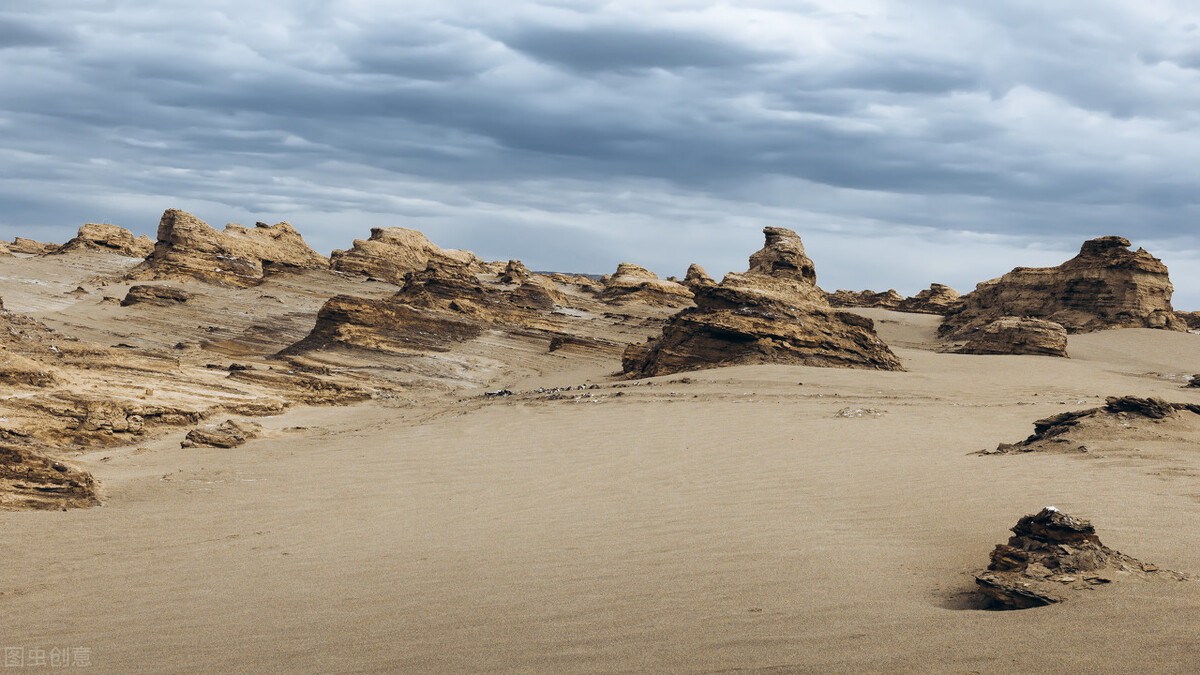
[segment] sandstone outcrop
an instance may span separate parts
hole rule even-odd
[[[875,292],[871,290],[853,291],[840,289],[828,295],[828,303],[834,307],[873,307],[889,309],[895,309],[904,299],[894,288],[883,292]]]
[[[962,297],[963,307],[948,314],[939,329],[939,335],[953,339],[964,339],[983,326],[1003,316],[1039,317],[1062,324],[1070,334],[1116,327],[1183,328],[1169,303],[1173,290],[1166,266],[1144,250],[1129,251],[1129,241],[1121,237],[1109,236],[1085,242],[1078,256],[1056,267],[1046,268],[1017,268],[997,279],[978,284],[974,291]]]
[[[195,294],[168,286],[150,285],[136,285],[129,288],[126,297],[120,302],[121,306],[128,306],[140,303],[161,306],[170,306],[184,303],[193,298]]]
[[[4,241],[0,241],[0,257],[11,257],[12,255],[9,242]]]
[[[1192,311],[1175,311],[1176,319],[1190,330],[1196,330],[1200,329],[1200,312]]]
[[[992,552],[987,570],[976,573],[975,578],[978,589],[991,608],[1005,610],[1026,609],[1065,601],[1071,593],[1123,580],[1187,580],[1188,576],[1145,563],[1103,545],[1088,521],[1065,514],[1053,507],[1046,507],[1036,514],[1023,516],[1012,529],[1013,535],[1006,544],[998,544]]]
[[[23,509],[54,510],[92,506],[99,503],[96,482],[89,473],[30,448],[13,446],[0,441],[0,510]]]
[[[683,285],[691,289],[695,286],[707,287],[716,285],[716,281],[708,274],[704,267],[698,264],[692,263],[688,268],[683,281]]]
[[[403,285],[406,273],[424,271],[431,262],[435,265],[455,265],[466,266],[473,271],[483,271],[482,261],[469,251],[442,249],[435,245],[423,234],[416,230],[397,227],[371,228],[370,238],[366,240],[357,239],[353,241],[353,248],[347,251],[336,250],[331,253],[330,268],[340,272],[359,275]]]
[[[1073,453],[1088,453],[1090,443],[1102,443],[1108,453],[1117,454],[1123,452],[1127,446],[1151,441],[1189,445],[1195,442],[1192,438],[1200,424],[1200,404],[1169,402],[1156,397],[1113,396],[1107,397],[1103,406],[1064,412],[1034,422],[1034,433],[1022,441],[1015,443],[1001,443],[993,450],[986,450],[977,454],[989,455],[1036,452]],[[1138,456],[1141,451],[1139,447],[1129,447],[1129,453]]]
[[[894,308],[898,311],[916,313],[939,314],[943,315],[956,311],[961,308],[962,302],[960,294],[954,289],[943,284],[934,283],[927,289],[920,291],[914,296],[902,299]]]
[[[693,293],[682,284],[660,279],[652,272],[640,266],[630,263],[620,263],[616,271],[603,282],[604,287],[599,296],[602,301],[616,304],[637,303],[655,306],[680,307],[691,304]]]
[[[954,351],[965,354],[990,354],[1041,355],[1063,357],[1067,356],[1067,333],[1064,327],[1056,323],[1040,319],[1011,317],[1004,317],[986,325],[974,333],[966,343]]]
[[[115,225],[89,223],[80,227],[76,236],[52,252],[60,254],[78,250],[93,250],[110,252],[129,257],[144,258],[152,253],[156,243],[145,235],[135,238],[129,230]]]
[[[128,279],[139,280],[168,279],[194,279],[206,282],[238,287],[252,286],[262,281],[266,274],[293,269],[326,269],[329,261],[308,247],[298,232],[287,222],[270,225],[258,222],[253,229],[234,224],[227,225],[223,231],[218,231],[193,215],[177,209],[169,209],[162,216],[157,232],[158,240],[151,254],[128,274]]]
[[[626,348],[623,360],[623,372],[634,377],[654,376],[713,366],[761,363],[788,363],[821,366],[901,370],[901,362],[875,333],[870,319],[829,307],[824,293],[816,286],[815,267],[805,253],[800,238],[788,229],[765,227],[766,246],[750,257],[750,269],[745,274],[727,274],[720,284],[710,287],[695,286],[695,307],[686,309],[673,317],[656,340]]]
[[[259,436],[262,429],[261,425],[251,421],[227,419],[218,425],[210,425],[190,430],[180,445],[184,448],[200,446],[222,448],[234,448],[242,445],[247,441]]]
[[[517,260],[509,260],[499,278],[501,283],[510,284],[520,284],[527,280],[531,277],[531,273],[521,261]]]
[[[12,243],[7,244],[8,250],[13,253],[17,253],[33,255],[42,255],[51,253],[58,249],[58,244],[39,242],[31,239],[20,237],[15,237]]]

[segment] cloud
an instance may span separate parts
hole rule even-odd
[[[675,274],[694,261],[716,269],[741,269],[765,224],[795,227],[811,246],[821,272],[839,285],[917,290],[933,281],[970,285],[997,272],[990,263],[1043,264],[1047,250],[1070,258],[1082,238],[1112,233],[1197,251],[1200,80],[1195,46],[1200,12],[1181,2],[1103,0],[1078,8],[1023,0],[951,7],[925,0],[897,4],[866,0],[716,4],[678,0],[649,5],[631,0],[492,3],[458,0],[423,5],[360,0],[312,4],[288,1],[184,3],[106,0],[101,11],[81,0],[0,9],[0,235],[60,237],[84,222],[106,218],[150,234],[164,207],[190,208],[210,222],[290,220],[322,248],[344,247],[376,225],[418,226],[443,245],[473,248],[490,257],[526,257],[542,268],[608,271],[624,258]],[[1200,300],[1200,289],[1178,284],[1177,296]]]

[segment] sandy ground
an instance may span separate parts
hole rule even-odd
[[[300,408],[262,421],[269,434],[236,449],[178,448],[184,430],[152,442],[87,454],[78,461],[104,483],[105,506],[82,511],[0,513],[6,545],[0,600],[0,647],[87,647],[94,672],[1057,672],[1196,672],[1200,662],[1200,582],[1111,584],[1056,606],[1016,612],[981,612],[971,599],[972,577],[1020,516],[1050,504],[1093,521],[1106,545],[1166,568],[1200,574],[1200,450],[1182,445],[1132,459],[1126,454],[977,456],[969,453],[1025,438],[1037,418],[1099,404],[1106,395],[1150,395],[1200,403],[1200,390],[1181,389],[1186,375],[1200,371],[1200,335],[1124,329],[1071,337],[1071,358],[945,355],[927,350],[938,318],[865,309],[905,363],[907,373],[774,366],[737,367],[658,378],[636,387],[610,377],[619,365],[564,359],[557,369],[509,383],[519,390],[597,383],[600,389],[491,399],[476,391],[379,401],[346,408]]]

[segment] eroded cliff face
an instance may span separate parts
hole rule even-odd
[[[830,305],[836,307],[873,307],[889,309],[895,309],[905,298],[893,289],[882,292],[876,292],[872,290],[855,291],[840,289],[827,295]]]
[[[765,227],[766,245],[750,257],[750,269],[744,274],[730,273],[716,286],[693,285],[696,306],[674,316],[657,339],[625,349],[623,371],[633,377],[653,376],[715,366],[760,363],[793,363],[807,365],[902,370],[900,361],[876,335],[870,319],[831,308],[824,292],[816,286],[815,264],[806,256],[800,238],[789,229]]]
[[[351,274],[355,274],[402,285],[409,272],[421,272],[431,263],[438,265],[465,265],[477,272],[482,271],[482,261],[469,251],[443,249],[435,245],[422,233],[416,230],[397,227],[371,228],[370,238],[366,240],[356,239],[349,251],[336,250],[331,253],[330,265],[333,270]]]
[[[242,287],[256,285],[270,272],[291,269],[327,269],[329,261],[308,247],[299,233],[287,222],[270,225],[258,223],[253,229],[230,223],[223,231],[218,231],[189,213],[170,208],[162,215],[157,233],[158,239],[153,250],[143,263],[130,271],[128,278],[133,280],[180,279]]]
[[[604,279],[604,287],[598,296],[601,300],[616,304],[626,304],[633,303],[669,307],[683,307],[692,303],[692,293],[685,285],[672,281],[660,279],[656,274],[640,266],[630,263],[620,263],[615,273]]]
[[[1116,327],[1184,328],[1171,307],[1172,288],[1166,266],[1143,249],[1129,251],[1130,242],[1122,237],[1108,236],[1085,242],[1076,257],[1056,267],[1044,268],[1017,268],[997,279],[978,284],[974,291],[962,297],[962,307],[948,314],[939,331],[940,335],[953,339],[964,339],[986,324],[1005,316],[1043,318],[1062,325],[1071,333],[1086,332]]]

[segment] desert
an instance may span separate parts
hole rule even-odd
[[[442,249],[416,228],[383,227],[326,257],[305,244],[302,224],[211,227],[194,214],[168,208],[151,243],[117,226],[88,224],[62,246],[21,239],[0,256],[0,512],[8,544],[1,604],[7,643],[83,650],[96,672],[1143,672],[1195,672],[1200,602],[1200,387],[1200,338],[1174,308],[1166,265],[1117,235],[1081,242],[1081,255],[1051,268],[1021,268],[962,294],[938,282],[916,296],[821,289],[821,261],[808,258],[799,231],[764,223],[762,240],[744,242],[748,268],[714,279],[696,261],[678,281],[629,262],[608,275],[533,272],[518,260],[484,261],[468,251]]]

